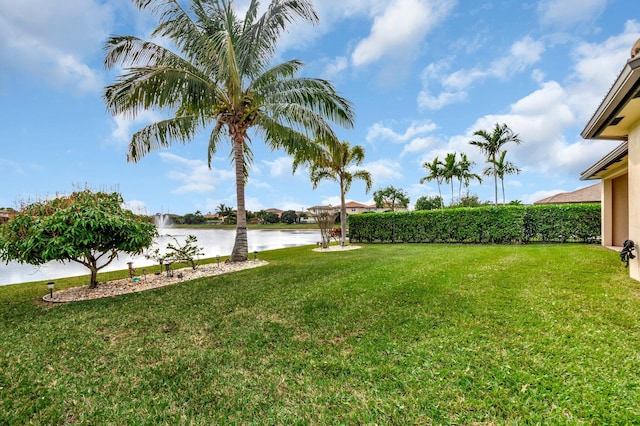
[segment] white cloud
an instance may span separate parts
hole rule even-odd
[[[196,193],[215,192],[218,184],[223,181],[231,181],[236,177],[232,171],[213,169],[209,169],[205,161],[188,159],[168,152],[162,152],[158,154],[165,163],[169,163],[171,168],[167,176],[172,180],[178,181],[181,184],[171,192],[179,194],[195,192]]]
[[[292,173],[292,158],[288,156],[282,156],[284,157],[279,157],[272,161],[264,160],[263,162],[270,170],[270,175],[273,177],[277,177]]]
[[[431,132],[437,128],[435,124],[428,120],[423,121],[413,121],[405,131],[405,132],[401,134],[396,132],[392,129],[380,123],[373,124],[367,131],[366,141],[371,142],[377,140],[387,140],[396,143],[403,143],[408,141],[416,136]]]
[[[335,58],[328,64],[326,66],[324,70],[321,74],[321,77],[328,80],[332,80],[336,78],[340,73],[346,69],[348,65],[348,61],[346,57],[341,56]]]
[[[113,141],[119,145],[128,145],[131,141],[132,133],[133,135],[132,127],[136,128],[136,131],[147,125],[161,120],[162,118],[160,114],[154,111],[148,110],[142,110],[132,119],[122,114],[117,115],[113,117],[115,124],[115,128],[111,135]]]
[[[434,96],[429,92],[427,88],[425,88],[419,92],[417,101],[420,108],[432,110],[438,110],[447,105],[464,101],[467,97],[467,93],[465,91],[455,92],[449,92],[445,91],[441,92],[436,96]]]
[[[337,206],[341,205],[341,200],[340,196],[330,196],[332,197],[327,197],[322,199],[320,205],[329,206]]]
[[[400,156],[401,158],[408,154],[424,152],[425,151],[438,143],[438,139],[434,137],[420,137],[413,139],[410,143],[406,144]]]
[[[640,23],[634,20],[630,20],[625,23],[623,34],[610,37],[601,43],[581,43],[576,46],[573,52],[575,62],[568,92],[569,97],[568,102],[576,112],[582,122],[586,122],[590,118],[629,57],[631,47],[640,36]]]
[[[356,66],[362,66],[379,60],[384,56],[391,54],[395,56],[400,52],[411,51],[422,42],[427,33],[446,17],[456,3],[452,1],[440,0],[391,0],[382,14],[375,17],[369,36],[360,42],[353,51],[351,58],[352,63]]]
[[[143,201],[137,200],[128,200],[130,201],[126,201],[122,204],[122,208],[125,209],[129,210],[136,214],[141,215],[149,215],[146,205]]]
[[[101,44],[109,32],[108,28],[113,20],[113,12],[111,6],[96,0],[67,0],[63,2],[56,2],[48,0],[22,0],[18,2],[9,0],[0,0],[0,62],[3,63],[2,75],[14,71],[32,74],[52,85],[64,87],[73,87],[82,92],[97,92],[103,85],[102,73],[100,69],[89,64],[90,57],[100,51]]]
[[[594,20],[602,13],[606,6],[607,0],[543,0],[538,5],[538,12],[541,23],[548,25],[564,28],[568,28],[581,23],[587,23]]]
[[[510,144],[504,147],[508,152],[508,159],[526,172],[536,172],[551,176],[565,174],[576,176],[595,159],[605,154],[612,147],[597,141],[578,140],[570,143],[565,138],[565,130],[580,124],[567,102],[568,92],[555,81],[541,83],[539,89],[515,102],[506,114],[496,115],[487,115],[480,118],[467,130],[466,134],[453,137],[444,148],[432,151],[423,157],[424,161],[429,161],[437,155],[442,156],[449,152],[465,152],[469,154],[470,159],[480,165],[484,164],[484,158],[479,152],[468,145],[468,141],[475,139],[473,132],[478,129],[491,130],[496,123],[505,123],[523,140],[521,145]]]
[[[255,212],[269,208],[270,207],[268,207],[261,203],[259,199],[254,197],[246,197],[245,199],[245,203],[246,209],[250,211]]]
[[[461,69],[452,73],[446,74],[451,64],[449,59],[430,64],[424,69],[421,76],[423,87],[419,93],[417,99],[418,106],[425,109],[437,110],[449,104],[459,102],[467,98],[467,89],[477,81],[489,78],[508,79],[513,75],[523,71],[529,66],[538,62],[545,49],[543,43],[526,36],[512,44],[508,55],[495,59],[485,68]],[[441,92],[435,96],[430,88],[433,83],[441,87]]]
[[[402,174],[400,173],[401,167],[399,163],[386,159],[383,159],[361,165],[363,169],[367,170],[371,174],[374,185],[402,178]]]

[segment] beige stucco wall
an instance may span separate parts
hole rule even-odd
[[[608,247],[613,245],[612,230],[612,222],[613,224],[612,215],[613,208],[612,197],[612,179],[608,178],[603,178],[601,188],[601,241],[602,245]]]
[[[611,180],[612,200],[612,225],[611,223],[612,238],[611,245],[620,247],[623,246],[624,241],[629,238],[629,203],[628,199],[629,195],[628,186],[628,174],[626,173],[623,175],[615,178]]]
[[[640,279],[640,183],[640,123],[636,123],[634,127],[630,130],[628,138],[628,188],[629,198],[628,202],[629,206],[629,239],[633,240],[636,245],[635,258],[630,263],[630,276],[635,279]]]
[[[628,163],[626,158],[615,166],[610,168],[602,177],[601,194],[601,227],[602,245],[607,247],[614,246],[622,246],[624,240],[629,239],[629,220],[628,207],[629,203],[628,182]]]

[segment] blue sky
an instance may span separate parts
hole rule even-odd
[[[529,203],[561,191],[571,191],[591,183],[579,181],[579,173],[617,145],[612,141],[583,141],[579,134],[629,57],[630,48],[640,36],[640,16],[632,0],[465,0],[318,0],[313,3],[320,17],[319,26],[297,25],[283,36],[276,56],[282,60],[297,58],[305,61],[304,75],[330,79],[341,94],[353,102],[357,116],[354,130],[336,129],[341,139],[365,147],[366,157],[363,167],[373,175],[373,190],[392,185],[408,192],[412,205],[419,196],[438,194],[436,183],[418,183],[427,173],[421,164],[449,152],[466,153],[475,163],[476,174],[485,168],[483,155],[468,143],[477,129],[490,130],[496,122],[505,123],[521,136],[522,145],[508,147],[507,158],[523,170],[520,175],[506,177],[506,199]],[[119,191],[134,211],[151,214],[157,212],[213,212],[220,203],[236,207],[233,174],[227,147],[222,147],[209,170],[206,163],[206,133],[189,143],[150,153],[136,164],[126,162],[126,150],[131,134],[162,115],[155,111],[143,112],[133,122],[106,113],[101,90],[117,76],[102,67],[104,41],[111,34],[148,36],[157,23],[153,16],[136,11],[130,0],[20,0],[0,0],[0,168],[3,178],[0,187],[0,206],[9,207],[85,187]],[[282,152],[267,150],[261,140],[254,140],[255,161],[246,190],[247,208],[253,211],[272,207],[299,210],[320,204],[339,204],[339,190],[335,182],[324,182],[314,192],[304,169],[291,174],[291,159]],[[481,184],[473,183],[469,191],[486,201],[494,198],[491,178]],[[374,199],[355,181],[347,199],[368,203]],[[236,1],[238,8],[245,8],[248,0]]]

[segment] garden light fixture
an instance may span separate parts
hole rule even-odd
[[[50,294],[50,299],[53,299],[53,293],[54,285],[55,285],[54,281],[51,281],[47,283],[47,286],[49,290]]]

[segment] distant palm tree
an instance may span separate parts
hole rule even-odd
[[[108,109],[113,115],[124,114],[134,118],[141,110],[152,108],[168,112],[173,116],[147,126],[134,134],[129,145],[127,160],[136,162],[153,150],[178,142],[183,144],[191,141],[199,131],[209,128],[208,164],[219,149],[222,140],[229,140],[235,171],[237,210],[236,236],[231,258],[233,262],[246,260],[248,253],[245,186],[252,157],[250,130],[271,149],[284,149],[290,156],[299,151],[313,152],[317,150],[315,140],[331,140],[336,138],[329,121],[351,128],[355,122],[351,102],[338,95],[331,83],[322,79],[296,77],[304,64],[297,59],[274,64],[274,57],[279,37],[289,24],[296,21],[305,21],[315,24],[319,20],[309,0],[272,0],[262,15],[258,16],[259,0],[250,0],[243,19],[238,16],[231,0],[134,0],[137,7],[159,17],[159,24],[150,36],[155,39],[167,40],[174,50],[131,36],[111,36],[105,46],[105,66],[109,69],[122,66],[124,71],[115,83],[106,87],[103,96]],[[189,12],[182,7],[189,4]]]
[[[444,162],[442,164],[442,175],[446,183],[450,183],[451,187],[451,206],[454,202],[454,179],[460,175],[457,161],[456,160],[456,153],[448,153],[445,158]]]
[[[340,187],[341,207],[340,215],[341,223],[341,244],[346,245],[346,221],[347,223],[346,211],[345,194],[350,190],[353,180],[358,179],[364,181],[365,185],[365,191],[370,192],[372,185],[372,176],[367,170],[352,170],[352,166],[358,166],[363,162],[365,155],[364,149],[358,145],[351,147],[349,143],[345,141],[324,145],[319,154],[311,158],[301,151],[294,158],[293,169],[295,170],[302,163],[306,163],[310,164],[309,176],[315,190],[320,181],[326,179],[337,181]]]
[[[228,207],[225,204],[221,203],[216,208],[215,214],[223,218],[223,224],[225,220],[224,219],[227,213],[227,211]]]
[[[426,176],[420,179],[420,183],[422,184],[426,181],[436,180],[438,188],[440,198],[442,201],[441,184],[444,178],[443,173],[442,164],[437,156],[430,162],[424,162],[422,166],[429,171],[429,175]],[[443,202],[440,206],[443,207]]]
[[[491,175],[495,174],[501,181],[503,200],[503,204],[507,203],[506,202],[504,183],[504,179],[505,175],[518,174],[522,171],[513,163],[505,160],[507,152],[506,150],[501,153],[499,160],[491,161],[493,167],[489,167],[485,169],[484,174],[487,175]]]
[[[459,199],[462,199],[461,193],[461,189],[463,185],[467,189],[469,187],[471,180],[476,180],[480,183],[482,183],[482,178],[477,174],[471,172],[471,168],[475,165],[475,162],[469,161],[467,155],[464,153],[461,154],[461,159],[458,163],[459,181],[460,182],[459,189]]]
[[[496,206],[498,203],[498,189],[497,182],[498,176],[496,170],[496,156],[502,151],[502,147],[509,142],[513,142],[517,144],[521,143],[519,135],[514,133],[505,123],[501,125],[496,123],[492,134],[484,130],[478,130],[474,132],[474,135],[481,137],[481,140],[475,140],[468,142],[472,145],[479,147],[481,152],[485,154],[487,159],[486,161],[491,164],[492,171],[491,173],[494,177],[495,201]]]

